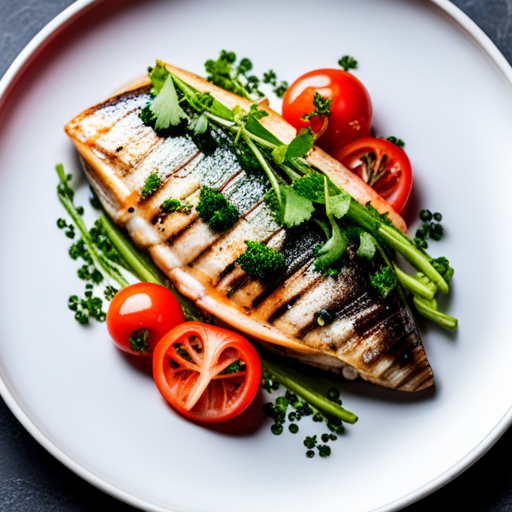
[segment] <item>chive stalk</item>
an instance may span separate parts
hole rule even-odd
[[[260,356],[262,367],[272,374],[278,382],[289,390],[302,398],[307,402],[325,414],[334,417],[353,425],[358,419],[356,415],[328,399],[313,389],[303,381],[300,374],[281,364],[274,363],[264,357]]]

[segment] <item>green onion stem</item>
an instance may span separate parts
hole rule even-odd
[[[422,272],[430,279],[431,279],[442,293],[447,293],[449,288],[447,283],[424,256],[404,237],[399,234],[394,228],[386,225],[381,225],[378,230],[378,233],[388,245],[404,256],[416,269]],[[403,242],[405,238],[408,242]]]
[[[150,266],[125,238],[114,223],[102,212],[100,216],[100,221],[109,240],[123,257],[130,267],[129,271],[142,281],[158,284],[166,287],[171,291],[178,301],[184,312],[185,317],[187,321],[211,321],[195,304],[180,293],[170,281],[164,282],[158,275],[158,271]]]
[[[395,264],[393,264],[393,268],[398,279],[401,285],[407,290],[415,295],[418,295],[428,300],[433,300],[435,296],[437,289],[435,286],[430,287],[420,281],[414,277],[410,276],[402,270]]]
[[[108,261],[96,250],[85,224],[68,193],[58,189],[58,195],[59,199],[66,210],[71,217],[74,224],[79,231],[81,236],[88,248],[94,263],[97,269],[103,271],[108,277],[117,282],[119,286],[123,287],[129,284],[120,273],[116,266],[112,263]],[[60,163],[56,168],[61,183],[65,188],[69,188],[63,166]]]
[[[152,272],[124,237],[118,229],[107,216],[103,211],[100,215],[99,219],[103,227],[108,238],[129,266],[129,270],[141,281],[154,283],[164,286],[164,284],[160,278]]]
[[[276,194],[279,204],[282,202],[280,190],[278,181],[276,176],[274,172],[259,149],[250,138],[247,134],[246,130],[243,130],[242,137],[256,157],[258,161],[264,170],[267,175]]]
[[[302,384],[299,377],[293,372],[281,365],[278,365],[260,356],[262,367],[275,377],[277,381],[289,390],[302,398],[319,410],[328,415],[334,417],[353,425],[358,419],[356,415],[331,401],[309,387]]]
[[[418,296],[414,296],[413,301],[416,308],[421,315],[437,323],[443,327],[449,330],[454,330],[457,328],[458,322],[456,318],[452,317],[441,312],[436,309],[426,300]]]

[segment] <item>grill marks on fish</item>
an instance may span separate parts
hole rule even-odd
[[[108,203],[107,211],[125,225],[134,240],[149,253],[170,277],[189,275],[205,285],[222,304],[236,308],[254,322],[271,327],[319,352],[311,359],[321,361],[321,365],[339,369],[346,363],[354,366],[365,379],[389,387],[411,391],[425,388],[433,384],[433,376],[414,324],[396,289],[385,299],[380,298],[370,285],[368,270],[351,248],[348,252],[347,264],[337,277],[325,277],[314,271],[313,248],[323,243],[323,236],[309,226],[283,230],[276,222],[262,198],[270,186],[264,176],[249,176],[241,168],[235,155],[222,145],[209,156],[201,154],[190,137],[183,135],[163,139],[141,122],[139,115],[149,98],[147,88],[123,94],[85,112],[73,120],[66,128],[70,136],[91,148],[95,156],[107,162],[132,196],[121,207],[97,177],[93,165],[85,159],[84,167],[102,201]],[[285,271],[275,280],[262,281],[249,278],[235,261],[245,249],[245,240],[265,242],[284,255]],[[240,220],[224,234],[213,231],[199,218],[196,209],[202,185],[218,189],[240,212]],[[178,212],[167,214],[161,210],[162,202],[171,198],[189,202],[193,208],[189,214]],[[149,198],[141,200],[140,193],[148,176],[155,172],[161,180],[161,187]],[[332,314],[333,323],[319,327],[314,313],[323,309]]]

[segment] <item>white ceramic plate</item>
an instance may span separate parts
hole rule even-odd
[[[77,2],[47,27],[20,56],[0,84],[0,227],[4,249],[0,256],[0,389],[5,400],[26,428],[50,452],[85,479],[121,499],[147,510],[247,512],[266,510],[386,511],[399,509],[445,484],[482,455],[511,424],[512,375],[508,368],[512,353],[508,324],[512,275],[508,270],[510,251],[508,197],[511,186],[509,143],[512,138],[512,92],[509,65],[479,29],[447,1],[371,0],[319,0],[315,2],[260,0],[257,5],[235,1],[177,0],[136,2]],[[110,343],[104,324],[80,328],[66,307],[67,296],[84,288],[75,276],[76,264],[67,255],[68,241],[54,223],[64,213],[56,198],[54,165],[61,161],[76,177],[83,203],[87,195],[74,150],[61,129],[66,121],[140,74],[158,57],[200,74],[204,60],[216,56],[223,47],[253,59],[258,74],[271,67],[289,81],[312,68],[335,66],[341,54],[355,55],[361,64],[357,74],[372,94],[377,133],[403,137],[415,171],[415,206],[443,212],[446,238],[431,247],[434,254],[448,256],[456,270],[452,294],[442,303],[461,323],[454,336],[421,322],[423,340],[436,377],[436,391],[413,396],[386,391],[362,382],[344,385],[344,405],[358,414],[361,420],[334,444],[330,459],[306,459],[302,440],[306,434],[321,433],[321,426],[302,420],[300,434],[273,436],[257,408],[253,409],[256,427],[237,435],[199,427],[176,416],[164,403],[150,379],[127,362]]]

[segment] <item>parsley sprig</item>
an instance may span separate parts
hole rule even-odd
[[[238,63],[235,53],[230,51],[222,50],[217,60],[209,59],[205,64],[205,69],[207,73],[207,80],[220,87],[247,99],[254,100],[261,98],[265,95],[259,88],[261,83],[269,84],[278,98],[282,98],[288,88],[288,83],[285,81],[279,81],[275,72],[271,69],[263,74],[262,79],[253,74],[249,74],[253,68],[252,62],[247,58],[242,58]]]

